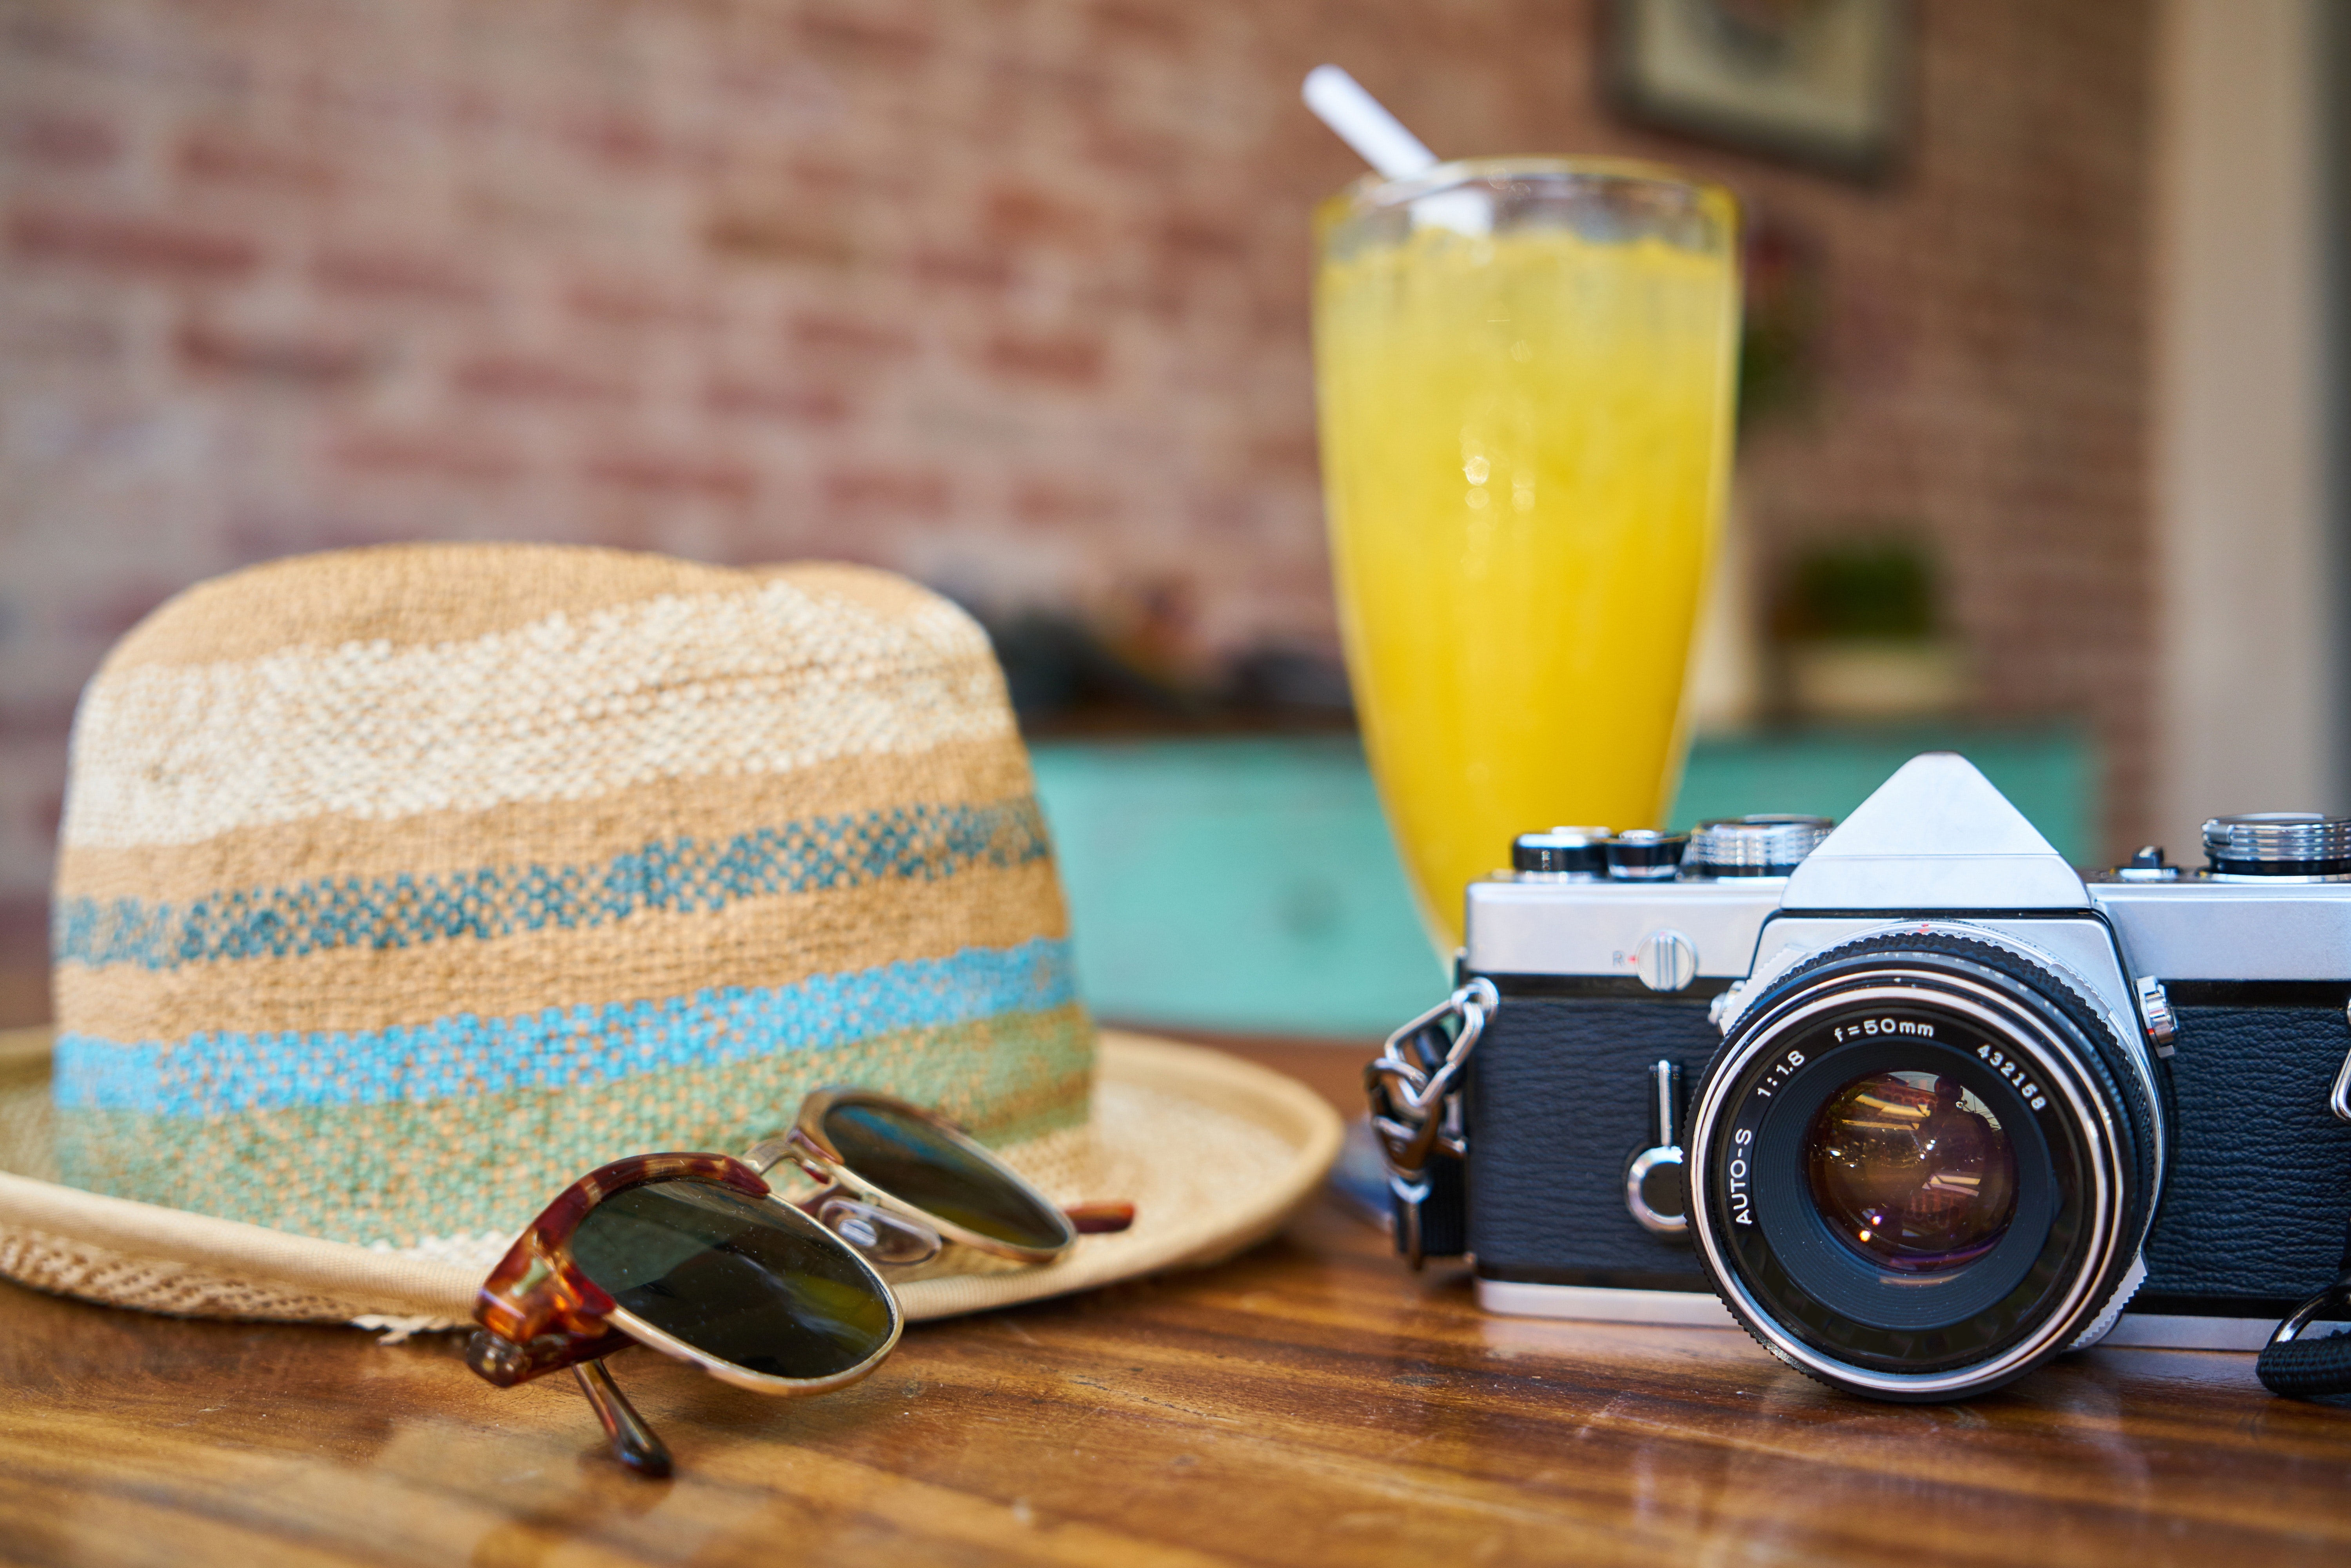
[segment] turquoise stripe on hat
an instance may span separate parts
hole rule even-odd
[[[971,867],[1028,864],[1050,854],[1046,829],[1033,796],[978,804],[919,804],[853,815],[822,816],[708,841],[688,836],[657,841],[590,866],[505,865],[434,874],[317,879],[280,889],[224,890],[183,904],[84,897],[59,900],[51,921],[54,959],[96,968],[127,964],[157,972],[222,960],[294,956],[343,948],[388,949],[463,938],[493,939],[522,931],[594,928],[648,912],[713,913],[747,899],[882,882],[935,880]]]
[[[198,1123],[124,1110],[60,1109],[56,1119],[60,1177],[85,1189],[357,1244],[403,1248],[451,1238],[495,1239],[481,1268],[546,1201],[589,1170],[624,1155],[666,1149],[738,1152],[786,1128],[807,1092],[829,1083],[865,1086],[944,1109],[992,1146],[1019,1143],[1082,1125],[1087,1116],[1093,1033],[1082,1009],[1074,1004],[1044,1011],[1013,1011],[967,1023],[888,1031],[820,1051],[783,1051],[723,1064],[698,1064],[551,1092],[521,1086],[478,1097],[367,1105],[305,1105]]]
[[[946,958],[905,961],[771,988],[726,987],[657,1001],[554,1008],[494,1019],[462,1014],[426,1024],[363,1031],[199,1032],[179,1041],[118,1042],[82,1033],[62,1033],[54,1050],[53,1096],[60,1109],[115,1111],[187,1120],[313,1106],[342,1107],[471,1099],[514,1091],[582,1088],[688,1066],[717,1066],[784,1052],[821,1051],[893,1031],[968,1023],[1008,1013],[1050,1011],[1075,1000],[1069,943],[1041,936],[1008,948],[967,948]]]

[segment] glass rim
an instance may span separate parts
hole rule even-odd
[[[1701,202],[1713,198],[1728,204],[1735,219],[1740,208],[1734,192],[1723,182],[1667,163],[1636,158],[1608,155],[1546,155],[1522,154],[1447,160],[1409,175],[1389,177],[1372,170],[1340,188],[1322,204],[1332,218],[1395,206],[1465,185],[1541,179],[1603,184],[1637,184],[1673,188],[1691,193]]]

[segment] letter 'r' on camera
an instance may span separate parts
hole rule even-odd
[[[1491,1311],[1641,1322],[1737,1323],[1789,1364],[1843,1390],[1898,1401],[1959,1398],[1996,1387],[2066,1350],[2098,1341],[2247,1349],[2337,1274],[2351,1139],[2351,821],[2294,811],[2215,817],[2204,826],[2202,869],[2176,868],[2152,845],[2111,873],[2080,873],[1963,758],[1932,753],[1909,762],[1842,824],[1784,813],[1703,822],[1687,838],[1562,828],[1520,838],[1513,868],[1468,889],[1464,977],[1490,982],[1499,999],[1461,1078],[1466,1240]]]

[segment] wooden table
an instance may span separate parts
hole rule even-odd
[[[2089,1352],[1968,1406],[1891,1407],[1832,1396],[1728,1331],[1614,1328],[1480,1316],[1459,1277],[1406,1275],[1371,1229],[1326,1199],[1272,1243],[1219,1268],[912,1331],[883,1370],[843,1395],[785,1405],[638,1352],[614,1363],[621,1379],[676,1453],[678,1478],[648,1484],[620,1472],[567,1379],[497,1392],[467,1374],[450,1335],[385,1348],[353,1330],[167,1321],[0,1287],[0,1562],[40,1563],[737,1563],[778,1568],[893,1563],[2341,1563],[2351,1550],[2351,1411],[2273,1400],[2254,1384],[2249,1356],[2140,1351]],[[1261,1046],[1251,1052],[1344,1096],[1360,1056]]]

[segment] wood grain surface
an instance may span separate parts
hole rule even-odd
[[[637,1351],[612,1367],[677,1456],[675,1480],[641,1482],[611,1463],[585,1403],[563,1379],[499,1392],[466,1373],[454,1335],[383,1347],[358,1331],[172,1321],[0,1289],[0,1562],[257,1565],[284,1563],[531,1564],[1244,1563],[2341,1563],[2351,1550],[2351,1410],[2281,1402],[2258,1388],[2247,1356],[2149,1351],[2092,1351],[1967,1406],[1875,1406],[1826,1393],[1729,1331],[1617,1328],[1483,1317],[1458,1275],[1408,1276],[1371,1228],[1324,1199],[1271,1244],[1215,1269],[912,1330],[890,1363],[862,1385],[820,1399],[778,1404]],[[1251,1053],[1344,1095],[1361,1056],[1266,1046]]]

